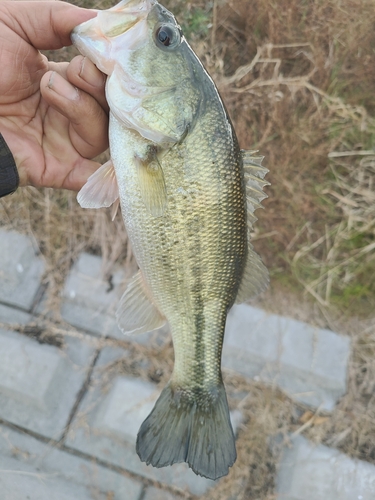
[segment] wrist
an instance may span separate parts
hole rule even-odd
[[[15,192],[19,185],[19,176],[16,164],[13,155],[3,137],[0,132],[0,198],[9,194]]]

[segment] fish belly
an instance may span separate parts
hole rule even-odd
[[[137,451],[142,461],[160,467],[184,461],[198,474],[214,479],[226,474],[236,458],[235,443],[220,366],[222,345],[227,312],[234,302],[243,272],[247,252],[244,184],[241,169],[230,138],[222,138],[215,149],[208,141],[207,124],[198,124],[182,144],[174,146],[163,157],[161,164],[164,174],[167,196],[167,202],[163,213],[158,216],[152,215],[143,201],[139,180],[137,156],[145,155],[149,144],[144,138],[122,126],[115,117],[111,116],[110,129],[111,155],[116,171],[123,217],[136,259],[157,307],[169,322],[174,345],[175,363],[171,380],[163,390],[151,413],[142,425],[137,438]]]
[[[164,172],[167,194],[167,203],[164,213],[157,217],[153,216],[145,206],[140,190],[137,157],[143,155],[149,145],[140,135],[122,126],[116,118],[111,116],[110,134],[112,159],[115,166],[123,217],[136,259],[157,306],[170,324],[176,355],[174,377],[181,382],[187,377],[191,383],[203,384],[212,382],[220,376],[220,355],[226,315],[234,300],[242,274],[246,251],[246,228],[243,187],[243,181],[240,170],[224,164],[222,158],[231,154],[230,148],[224,143],[229,152],[218,151],[213,155],[202,139],[205,131],[195,127],[195,136],[178,147],[173,147],[163,158],[161,164]],[[210,373],[203,373],[200,364],[208,368],[211,364]]]

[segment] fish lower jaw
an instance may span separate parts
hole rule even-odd
[[[97,67],[101,71],[105,74],[108,75],[112,74],[115,65],[114,61],[111,61],[109,57],[109,51],[108,46],[110,42],[108,42],[101,40],[96,40],[92,38],[88,38],[84,35],[80,34],[78,30],[74,30],[71,34],[71,39],[74,46],[78,49],[81,54],[91,60]]]

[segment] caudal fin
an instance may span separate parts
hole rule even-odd
[[[195,473],[213,480],[228,474],[229,467],[233,465],[236,459],[235,439],[231,424],[225,390],[223,384],[210,391],[193,391],[174,389],[170,382],[163,390],[152,411],[141,426],[137,438],[136,450],[141,460],[158,468],[186,461]]]

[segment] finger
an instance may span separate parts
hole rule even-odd
[[[42,95],[46,102],[69,120],[70,124],[70,138],[73,145],[78,152],[85,158],[93,158],[108,148],[108,116],[99,103],[90,95],[83,91],[78,89],[65,79],[55,72],[47,72],[42,78],[40,87]]]
[[[64,78],[67,79],[67,71],[69,64],[68,62],[59,62],[47,61],[47,66],[49,71],[54,71]]]
[[[35,1],[0,1],[0,21],[18,34],[25,40],[36,48],[41,50],[56,49],[71,45],[70,34],[73,28],[79,24],[96,16],[96,11],[80,8],[64,2],[56,1],[51,2]]]
[[[88,179],[101,165],[100,163],[90,160],[86,159],[82,159],[79,165],[75,166],[70,172],[68,176],[65,178],[63,183],[61,187],[70,190],[75,191],[79,191],[87,181]]]
[[[75,86],[91,95],[100,103],[104,110],[108,113],[109,109],[105,96],[105,87],[106,77],[88,58],[78,54],[68,65],[66,73],[68,80]]]

